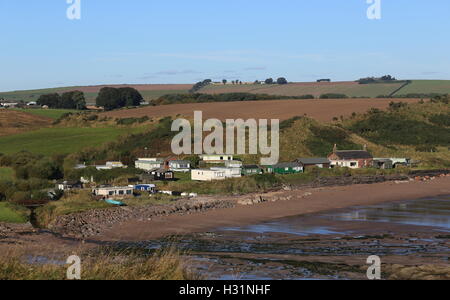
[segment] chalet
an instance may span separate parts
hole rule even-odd
[[[372,167],[373,163],[373,156],[367,151],[365,146],[365,150],[337,150],[336,144],[333,151],[328,157],[331,162],[331,167],[346,167],[354,169]]]
[[[219,167],[215,167],[210,169],[213,171],[216,171],[223,172],[226,179],[227,178],[238,178],[242,177],[242,169],[240,168],[235,168]]]
[[[160,169],[164,166],[164,160],[156,158],[140,158],[136,161],[135,162],[135,168],[147,171],[152,171]]]
[[[117,168],[123,168],[127,167],[121,162],[117,161],[109,161],[111,162],[106,162],[106,164],[104,165],[99,165],[95,166],[97,170],[111,170]]]
[[[295,161],[301,163],[304,167],[304,169],[315,168],[313,167],[321,168],[325,168],[327,169],[331,167],[331,161],[326,158],[300,158]]]
[[[234,157],[231,155],[222,154],[220,155],[200,155],[200,158],[203,162],[208,163],[224,163],[227,161],[232,161]]]
[[[191,162],[186,160],[172,160],[168,162],[168,167],[170,171],[179,172],[189,172],[191,169]]]
[[[161,168],[162,169],[155,170],[151,172],[151,174],[153,178],[153,180],[162,181],[170,181],[175,180],[174,172],[172,171]]]
[[[235,160],[231,160],[233,161],[226,161],[225,163],[225,167],[230,168],[242,168],[243,164],[241,161]]]
[[[83,184],[81,182],[77,181],[64,181],[60,183],[58,183],[56,184],[56,188],[57,190],[66,191],[75,189],[79,189],[83,188]]]
[[[305,170],[302,164],[298,162],[289,162],[287,163],[280,163],[272,166],[268,166],[266,170],[270,173],[281,174],[290,174],[301,173]]]
[[[222,180],[226,179],[224,170],[198,169],[193,169],[195,170],[191,170],[191,180],[196,181],[207,181]]]
[[[263,169],[260,167],[256,165],[244,165],[242,168],[242,175],[247,176],[255,175],[259,174],[263,174]]]
[[[143,191],[151,193],[155,193],[156,191],[156,185],[152,184],[137,184],[139,185],[134,185],[134,190],[141,191]]]
[[[100,187],[98,188],[94,188],[92,191],[95,196],[112,197],[119,197],[132,196],[133,194],[133,187]]]

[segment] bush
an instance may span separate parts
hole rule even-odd
[[[344,94],[332,93],[326,93],[328,94],[324,94],[320,95],[320,99],[342,99],[349,98],[348,96]]]

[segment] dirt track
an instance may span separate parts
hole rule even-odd
[[[359,113],[367,112],[370,108],[386,109],[391,101],[401,101],[411,103],[418,102],[418,99],[344,99],[332,100],[284,100],[262,101],[207,103],[183,104],[167,105],[109,112],[104,113],[111,117],[121,118],[134,117],[141,117],[145,116],[154,117],[175,116],[179,115],[192,119],[194,111],[203,111],[203,119],[210,118],[217,118],[223,120],[230,118],[235,119],[240,118],[247,119],[251,118],[268,119],[279,119],[284,120],[296,116],[302,116],[306,114],[308,116],[324,122],[332,121],[333,117],[348,116],[354,112]]]

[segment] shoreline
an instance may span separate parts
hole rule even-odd
[[[95,238],[104,241],[138,241],[151,240],[176,235],[180,236],[195,233],[213,231],[223,227],[235,227],[255,224],[277,219],[317,213],[359,206],[409,200],[446,195],[450,195],[450,176],[427,181],[389,182],[343,186],[312,188],[274,192],[249,196],[234,197],[236,202],[247,203],[248,205],[238,204],[234,207],[217,209],[196,213],[179,215],[159,216],[146,221],[130,220],[121,224],[116,224]],[[262,199],[261,203],[251,204],[251,197]],[[244,198],[248,200],[242,202]]]

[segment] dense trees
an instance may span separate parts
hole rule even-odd
[[[271,78],[269,78],[265,80],[265,84],[273,84],[274,82],[275,81]]]
[[[211,79],[205,79],[204,81],[198,82],[193,86],[189,92],[192,93],[194,93],[198,91],[204,87],[205,87],[213,82],[212,81]]]
[[[277,84],[281,85],[288,84],[288,82],[286,78],[282,77],[281,77],[277,79]]]
[[[129,87],[121,88],[104,87],[100,91],[96,99],[96,105],[102,107],[106,110],[111,110],[124,107],[133,106],[139,106],[143,99],[142,95],[136,89]]]
[[[50,108],[59,109],[74,109],[81,110],[86,109],[86,103],[84,93],[80,91],[69,91],[71,92],[66,92],[61,95],[56,93],[41,95],[38,100],[37,104],[42,106],[46,105]]]

